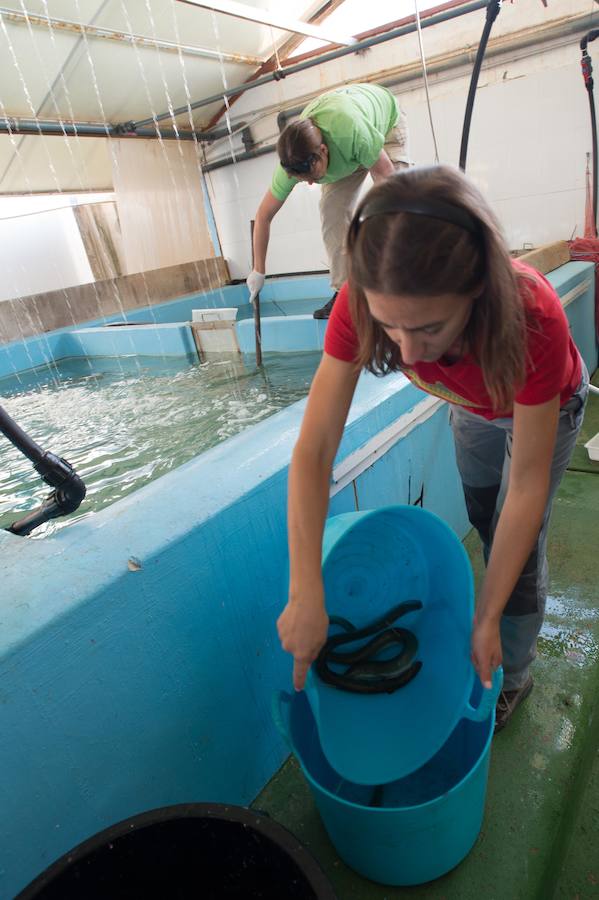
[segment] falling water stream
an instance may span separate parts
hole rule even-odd
[[[17,321],[31,368],[0,379],[0,404],[39,445],[68,459],[87,485],[87,496],[76,514],[44,524],[33,536],[42,537],[112,503],[235,434],[306,395],[321,353],[266,354],[263,367],[257,370],[251,361],[225,354],[206,363],[192,365],[186,360],[170,361],[163,355],[150,359],[137,356],[132,343],[130,356],[55,361],[35,299],[19,306],[26,329]],[[5,22],[0,14],[0,31],[7,42],[11,61],[17,72],[29,112],[34,120],[46,114],[46,106],[62,127],[64,142],[81,191],[90,185],[83,137],[68,137],[63,123],[76,120],[64,70],[82,59],[98,108],[98,119],[105,124],[110,151],[109,125],[88,36],[84,30],[58,75],[41,52],[24,0],[18,0],[25,18],[32,52],[46,91],[42,101],[28,86]],[[36,507],[49,492],[27,459],[0,435],[0,528],[5,528]],[[181,132],[174,113],[182,83],[191,131],[198,127],[191,108],[192,96],[181,51],[179,81],[170,88],[160,49],[155,49],[164,97],[159,102],[171,112],[171,125],[177,135]],[[131,43],[140,79],[174,192],[177,183],[160,125],[144,63],[135,41]],[[34,194],[22,153],[23,139],[9,129],[9,139],[29,193]],[[64,192],[47,141],[38,125],[40,134],[31,140],[42,140],[50,177],[58,193]],[[219,58],[231,155],[235,158],[233,131],[228,109],[226,73],[222,54]],[[38,334],[46,365],[35,368],[26,334]],[[58,50],[47,0],[41,0],[55,57]],[[143,0],[152,35],[159,37],[151,0]],[[147,303],[147,317],[156,325],[148,283],[141,272]],[[79,318],[65,290],[66,307],[73,325],[79,327]],[[202,182],[201,148],[194,134],[198,182]],[[124,322],[128,315],[114,281],[115,303]],[[128,32],[134,32],[127,3],[121,0],[121,9]],[[212,14],[213,31],[220,55],[220,39],[216,16]],[[230,173],[240,194],[240,173],[236,164]],[[79,0],[73,0],[80,23],[86,22]],[[179,43],[179,29],[174,4],[172,10],[175,35]],[[98,288],[94,285],[99,318],[103,317]],[[0,92],[0,115],[9,116]],[[92,21],[102,14],[102,3]],[[118,156],[113,153],[113,164],[118,167]]]

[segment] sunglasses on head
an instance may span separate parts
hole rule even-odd
[[[311,154],[306,160],[297,162],[287,163],[281,160],[281,164],[287,173],[293,175],[305,175],[310,173],[313,165],[319,158],[317,154]]]

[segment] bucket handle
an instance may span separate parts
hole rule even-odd
[[[479,702],[478,707],[473,707],[468,701],[464,711],[464,717],[477,722],[485,721],[494,709],[503,683],[503,670],[500,665],[492,674],[492,683],[490,688],[484,688]]]
[[[290,732],[290,712],[292,699],[291,695],[283,691],[273,693],[271,707],[271,712],[274,723],[277,729],[289,747],[292,749]]]

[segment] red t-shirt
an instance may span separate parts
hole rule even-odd
[[[515,394],[515,402],[526,405],[537,405],[548,401],[559,393],[562,406],[569,400],[578,387],[581,377],[580,355],[570,335],[568,322],[557,293],[542,275],[524,263],[513,259],[514,269],[534,277],[524,300],[534,319],[533,327],[527,327],[527,366],[524,386]],[[495,411],[485,387],[481,368],[469,353],[453,364],[419,362],[402,368],[403,373],[419,388],[488,419],[512,416],[512,411]],[[340,290],[327,326],[324,349],[328,354],[343,361],[354,362],[357,354],[358,340],[349,309],[349,291],[347,281]]]

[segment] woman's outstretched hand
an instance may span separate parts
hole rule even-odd
[[[502,663],[502,654],[499,622],[475,616],[471,644],[471,658],[484,688],[491,688],[492,673]]]
[[[294,656],[293,682],[295,690],[303,690],[309,668],[327,639],[329,620],[324,605],[323,589],[319,598],[312,596],[307,602],[299,598],[290,599],[278,620],[277,627],[283,649]]]

